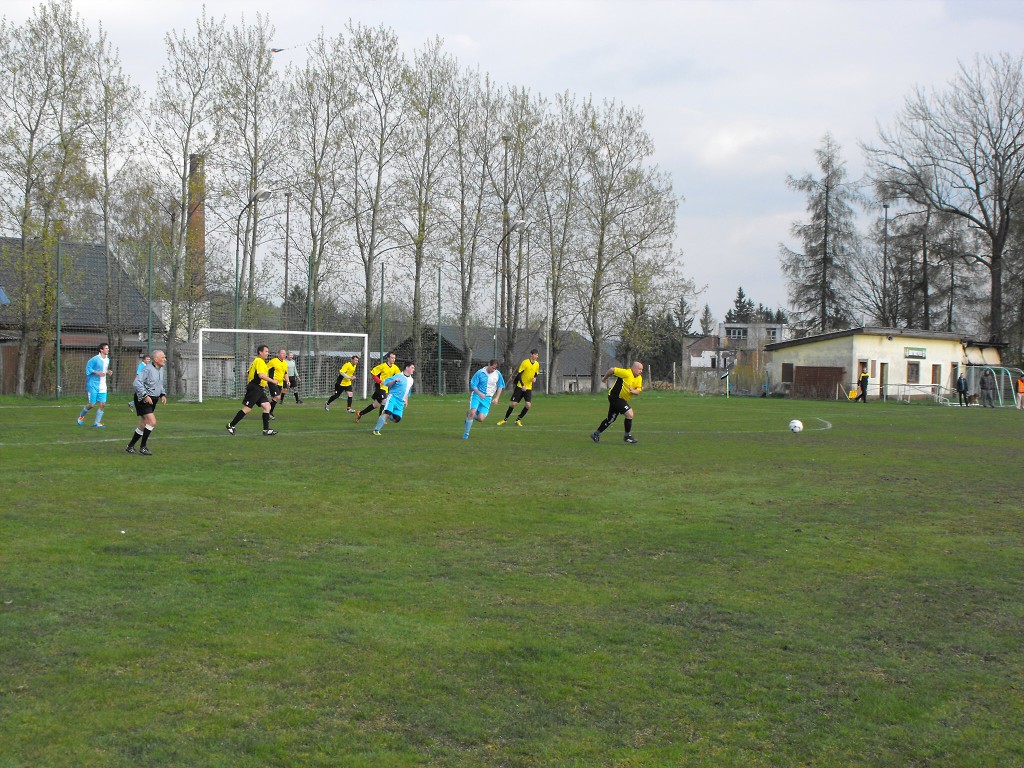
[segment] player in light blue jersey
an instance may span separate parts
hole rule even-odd
[[[466,416],[464,433],[461,439],[468,439],[474,420],[484,421],[492,404],[497,403],[505,386],[505,382],[501,373],[498,369],[499,361],[492,358],[485,367],[476,372],[470,382],[471,390],[471,404]]]
[[[105,428],[102,420],[108,393],[107,378],[110,372],[109,345],[104,342],[98,346],[98,353],[87,362],[86,371],[87,404],[83,408],[77,418],[77,424],[82,427],[85,417],[95,406],[97,410],[93,427],[98,428]]]
[[[379,417],[373,431],[373,435],[380,436],[382,428],[388,420],[398,423],[402,420],[414,383],[412,375],[415,371],[415,364],[409,362],[401,373],[394,375],[383,381],[381,385],[387,389],[387,397],[383,404],[383,411]]]

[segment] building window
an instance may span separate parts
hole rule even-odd
[[[773,342],[778,340],[778,328],[771,327],[765,329],[766,338],[769,342]]]
[[[740,328],[726,328],[726,338],[734,340],[745,340],[747,337],[747,327],[742,327]]]
[[[941,384],[941,364],[932,364],[932,381],[931,383],[936,385]]]
[[[916,384],[920,383],[920,362],[907,362],[907,384]]]
[[[794,363],[783,363],[781,367],[781,374],[782,382],[792,384],[794,379]]]

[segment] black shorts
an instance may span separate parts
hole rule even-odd
[[[609,415],[616,414],[625,414],[631,409],[631,405],[626,401],[620,398],[615,398],[609,397]]]
[[[299,389],[300,383],[300,378],[297,376],[290,376],[290,389],[295,390]]]
[[[345,392],[352,392],[354,387],[351,382],[347,385],[342,385],[340,381],[337,381],[335,385],[335,393],[340,395]]]
[[[382,405],[387,397],[387,393],[382,390],[379,386],[376,386],[371,399],[377,402]]]
[[[141,417],[155,412],[159,400],[159,396],[155,398],[151,397],[152,403],[147,403],[143,400],[140,401],[136,394],[134,397],[134,402],[137,415]]]
[[[528,403],[532,403],[532,389],[528,390],[525,390],[518,386],[516,386],[510,399],[510,403],[517,403],[524,399]]]
[[[282,390],[282,385],[280,385],[275,382],[268,382],[267,389],[269,392],[269,397],[272,398],[277,396],[281,394]]]
[[[269,401],[267,394],[267,388],[259,385],[250,385],[246,390],[243,400],[243,406],[253,409]]]

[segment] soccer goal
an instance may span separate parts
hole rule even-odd
[[[248,369],[256,354],[256,348],[264,343],[270,347],[269,357],[275,357],[280,348],[294,354],[299,381],[299,395],[301,399],[326,397],[333,393],[339,368],[354,355],[359,355],[360,361],[354,385],[361,391],[363,400],[367,397],[368,370],[372,365],[369,358],[368,335],[361,333],[314,332],[261,329],[201,328],[193,354],[181,353],[184,359],[185,399],[203,402],[204,398],[222,397],[239,398],[244,394]]]

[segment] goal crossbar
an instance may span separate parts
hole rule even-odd
[[[205,327],[199,329],[198,339],[197,356],[198,384],[197,382],[198,402],[203,402],[203,391],[204,339],[206,334],[219,333],[239,335],[244,334],[255,336],[292,336],[312,338],[341,338],[346,337],[361,340],[361,371],[357,376],[361,381],[362,398],[367,398],[368,386],[369,351],[368,344],[368,334],[363,333],[335,332],[314,332],[265,329],[231,328],[219,328]],[[234,374],[237,381],[238,372],[236,370]]]

